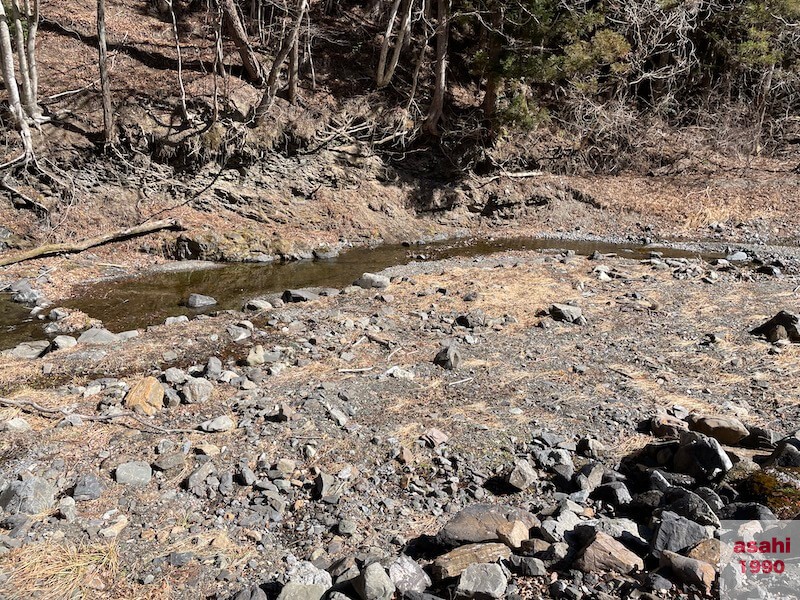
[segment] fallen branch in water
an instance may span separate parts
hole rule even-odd
[[[169,219],[144,224],[76,242],[71,243],[49,244],[38,247],[7,258],[0,258],[0,267],[9,265],[37,258],[59,254],[81,252],[91,248],[113,242],[125,240],[130,238],[148,234],[167,229],[178,230],[184,230],[183,226],[177,221],[173,219]]]

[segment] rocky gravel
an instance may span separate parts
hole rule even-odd
[[[104,597],[378,600],[703,597],[716,591],[719,521],[732,518],[792,517],[800,511],[800,448],[792,303],[798,270],[791,260],[782,261],[780,276],[732,257],[716,263],[654,255],[643,262],[599,255],[509,253],[498,256],[407,265],[364,276],[346,289],[297,289],[247,302],[243,312],[221,311],[121,334],[93,326],[66,342],[18,347],[0,356],[0,510],[0,588],[4,597]],[[68,584],[51,574],[81,563]]]

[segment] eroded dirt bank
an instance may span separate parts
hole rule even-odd
[[[597,461],[609,475],[624,458],[652,440],[644,421],[657,414],[692,412],[738,418],[749,427],[775,431],[770,440],[797,429],[800,413],[796,388],[797,348],[783,341],[774,346],[747,331],[797,301],[797,264],[785,260],[780,278],[756,272],[753,266],[714,266],[699,260],[640,261],[510,252],[498,256],[407,265],[384,273],[393,279],[387,289],[348,288],[341,294],[279,306],[245,314],[229,313],[153,327],[128,340],[56,351],[36,360],[0,360],[0,391],[11,403],[1,410],[3,487],[20,478],[40,486],[32,515],[12,506],[3,514],[1,573],[6,597],[68,597],[77,588],[87,597],[164,598],[256,598],[288,580],[302,586],[365,576],[374,560],[387,565],[403,552],[435,575],[430,591],[444,595],[455,589],[433,560],[444,551],[428,540],[460,509],[478,502],[516,505],[544,523],[529,529],[502,592],[527,597],[624,597],[654,589],[652,576],[602,574],[627,567],[578,568],[572,561],[582,545],[563,532],[581,523],[600,529],[593,515],[635,516],[643,546],[632,545],[653,569],[652,553],[662,550],[649,527],[666,531],[666,525],[646,521],[616,496],[573,496],[567,510],[562,479],[571,475],[536,449],[559,443],[556,455],[572,454],[579,439],[596,439],[571,459],[576,469]],[[725,447],[739,467],[708,478],[670,475],[673,486],[710,486],[728,503],[728,487],[748,501],[738,482],[770,451]],[[579,306],[586,324],[558,322],[546,313],[555,302]],[[154,414],[113,418],[116,411],[129,411],[132,386]],[[797,505],[789,493],[759,500],[783,515]],[[459,348],[454,370],[433,363],[445,343]],[[673,580],[670,594],[705,586],[662,573]],[[478,562],[492,563],[509,549]],[[508,490],[509,473],[520,488]]]

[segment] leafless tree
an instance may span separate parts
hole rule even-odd
[[[107,64],[107,42],[105,18],[105,0],[97,0],[97,22],[99,65],[104,126],[104,144],[107,145],[113,143],[113,113]]]

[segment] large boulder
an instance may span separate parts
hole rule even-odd
[[[519,520],[530,529],[539,525],[539,520],[531,513],[522,509],[506,505],[476,504],[463,509],[450,519],[440,531],[438,535],[438,541],[445,546],[456,546],[464,544],[486,542],[499,540],[498,529],[502,526]]]
[[[748,436],[749,432],[742,422],[734,417],[726,416],[708,416],[695,414],[691,414],[688,418],[689,428],[693,431],[697,431],[715,439],[723,444],[730,445],[735,445]]]

